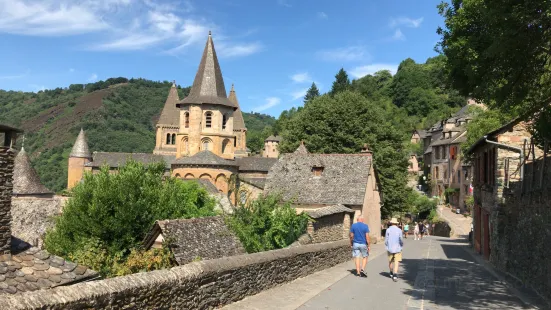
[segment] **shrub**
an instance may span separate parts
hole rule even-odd
[[[226,217],[226,221],[231,230],[236,234],[243,244],[247,252],[251,253],[287,247],[299,238],[306,230],[309,218],[305,213],[297,214],[295,209],[291,207],[290,202],[282,203],[279,195],[266,195],[249,202],[245,205],[241,205],[236,208],[232,214]]]
[[[116,263],[132,254],[132,249],[138,248],[145,236],[156,220],[201,217],[215,215],[214,208],[215,202],[197,182],[186,182],[173,178],[162,179],[165,169],[164,163],[155,163],[147,166],[131,160],[115,173],[110,173],[108,167],[103,167],[98,174],[86,174],[83,181],[74,188],[61,216],[57,217],[54,228],[48,231],[45,238],[45,248],[52,253],[65,257],[71,257],[90,266],[103,266]],[[129,267],[131,271],[136,267]]]

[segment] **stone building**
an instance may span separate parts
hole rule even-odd
[[[409,158],[408,174],[409,173],[415,175],[417,175],[419,172],[420,171],[419,166],[419,162],[416,154],[414,153],[410,153]]]
[[[244,248],[240,241],[226,225],[223,218],[219,216],[211,217],[187,219],[181,219],[157,221],[144,240],[144,246],[146,249],[157,248],[161,248],[163,243],[171,249],[178,264],[183,265],[196,260],[205,260],[244,254],[246,253]]]
[[[410,139],[411,144],[415,144],[422,143],[424,139],[426,136],[426,130],[422,130],[421,129],[417,130],[414,130]]]
[[[446,198],[451,205],[464,210],[465,206],[464,200],[471,194],[470,188],[471,182],[472,169],[468,163],[463,160],[460,145],[466,141],[466,124],[472,120],[472,118],[469,113],[469,108],[474,105],[484,108],[484,106],[472,100],[468,100],[467,104],[459,111],[447,119],[438,122],[426,131],[423,141],[423,173],[431,178],[431,195],[439,197],[443,203]]]
[[[12,226],[12,209],[11,202],[13,190],[23,195],[28,194],[32,196],[37,193],[39,198],[47,191],[36,183],[31,171],[26,168],[26,155],[24,151],[20,152],[17,161],[18,175],[13,182],[18,184],[15,189],[12,181],[14,170],[14,156],[12,146],[19,130],[5,125],[0,125],[0,132],[3,136],[3,142],[0,148],[0,247],[2,253],[0,257],[0,294],[13,294],[41,289],[47,289],[59,286],[68,285],[78,282],[87,281],[98,278],[99,274],[84,266],[69,262],[60,257],[54,256],[45,251],[32,246],[15,235]],[[21,169],[27,170],[22,173]]]
[[[273,165],[266,180],[265,192],[281,194],[285,200],[290,201],[298,211],[309,211],[336,205],[342,205],[354,211],[356,215],[363,214],[368,225],[372,228],[371,235],[374,240],[380,240],[381,211],[380,213],[381,201],[378,181],[372,163],[372,153],[365,147],[361,154],[309,154],[302,143],[294,153],[282,155],[277,163]]]
[[[262,154],[263,157],[272,158],[278,158],[280,154],[279,149],[279,145],[281,141],[281,137],[276,135],[277,136],[272,135],[265,139],[264,148]]]
[[[267,161],[262,165],[257,165],[257,159],[250,158],[246,143],[246,127],[233,84],[228,97],[226,91],[224,81],[210,32],[208,37],[192,87],[188,96],[180,101],[178,94],[176,84],[172,85],[156,126],[156,139],[155,148],[152,153],[126,153],[98,152],[90,153],[84,131],[80,132],[69,158],[68,189],[74,187],[82,178],[85,171],[97,172],[104,164],[114,171],[129,159],[144,163],[162,162],[166,163],[166,174],[184,179],[207,180],[216,186],[219,192],[229,195],[236,190],[230,188],[229,182],[232,177],[238,179],[241,172],[247,175],[246,179],[258,185],[264,183],[260,179],[266,176],[269,169]]]

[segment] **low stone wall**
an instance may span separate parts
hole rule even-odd
[[[342,241],[316,244],[192,263],[170,269],[137,274],[98,281],[77,284],[67,287],[59,287],[46,291],[22,293],[18,295],[0,295],[0,304],[3,309],[39,309],[43,310],[66,309],[211,309],[240,300],[245,297],[312,273],[346,261],[350,259],[350,251],[348,241]]]
[[[335,241],[344,239],[347,236],[349,228],[345,230],[344,219],[345,214],[341,213],[337,213],[316,219],[316,221],[312,223],[313,227],[313,231],[311,234],[314,243]]]

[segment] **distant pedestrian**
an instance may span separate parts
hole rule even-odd
[[[404,226],[404,236],[407,240],[407,236],[409,231],[409,225],[406,221],[406,224]]]
[[[414,240],[419,240],[420,238],[419,234],[420,234],[419,226],[417,222],[415,222],[414,225]]]
[[[391,226],[387,229],[385,239],[385,244],[387,252],[389,263],[390,276],[395,283],[398,279],[398,272],[399,264],[402,260],[402,246],[403,248],[402,232],[399,228],[395,226],[397,222],[396,218],[392,218],[390,222]]]
[[[429,229],[430,227],[428,223],[426,223],[425,226],[425,233],[428,237],[430,235],[429,233]]]
[[[420,221],[418,225],[419,229],[419,236],[420,236],[419,240],[422,240],[423,238],[423,236],[425,232],[425,225],[421,222]]]
[[[356,271],[356,276],[367,277],[365,270],[367,264],[370,247],[370,240],[369,233],[370,231],[368,225],[364,223],[364,219],[362,215],[358,215],[357,222],[351,225],[350,232],[350,243],[352,250],[352,254],[355,259]],[[361,268],[359,267],[361,262]]]

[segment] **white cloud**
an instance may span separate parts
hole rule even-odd
[[[70,68],[69,71],[71,73],[75,72],[75,69],[74,68]]]
[[[295,74],[290,77],[295,83],[303,83],[308,82],[313,80],[307,72],[302,72],[304,73],[299,73]]]
[[[190,15],[194,8],[189,0],[168,0],[163,2],[155,0],[88,0],[82,1],[60,0],[0,0],[0,33],[34,36],[71,36],[102,32],[96,41],[92,40],[83,48],[88,50],[105,51],[124,51],[141,50],[155,47],[169,54],[180,53],[192,46],[199,46],[203,44],[210,29],[221,29],[216,25],[195,14]],[[261,44],[244,42],[240,44],[236,44],[230,40],[222,39],[223,33],[218,33],[220,43],[224,42],[228,48],[222,54],[229,57],[249,55],[261,50]]]
[[[303,98],[304,98],[305,95],[309,88],[306,88],[302,89],[295,91],[290,94],[292,98],[293,101]]]
[[[255,112],[260,112],[268,109],[277,105],[281,103],[281,99],[277,97],[270,97],[266,98],[266,103],[252,110]]]
[[[352,61],[363,60],[369,57],[368,53],[366,51],[365,47],[359,46],[351,46],[349,47],[339,48],[328,50],[323,50],[316,53],[318,58],[327,61]]]
[[[405,36],[401,31],[400,29],[396,29],[395,32],[391,38],[391,40],[397,40],[395,41],[405,40]]]
[[[216,46],[217,54],[221,57],[230,57],[247,56],[258,52],[262,50],[262,45],[259,43],[235,44],[231,44],[224,42]]]
[[[406,17],[399,17],[397,18],[392,18],[390,21],[390,27],[395,27],[404,26],[412,28],[419,28],[422,23],[424,19],[423,17],[417,18],[419,19],[414,19]]]
[[[393,75],[396,73],[398,66],[397,64],[384,64],[378,63],[380,64],[373,64],[362,66],[356,67],[349,71],[350,74],[355,78],[360,78],[367,75],[371,75],[377,72],[382,70],[386,70],[390,71]]]
[[[323,19],[327,19],[328,17],[328,15],[324,12],[318,12],[317,14],[318,18]]]
[[[94,73],[88,78],[88,82],[94,82],[98,80],[98,75],[95,73]]]

